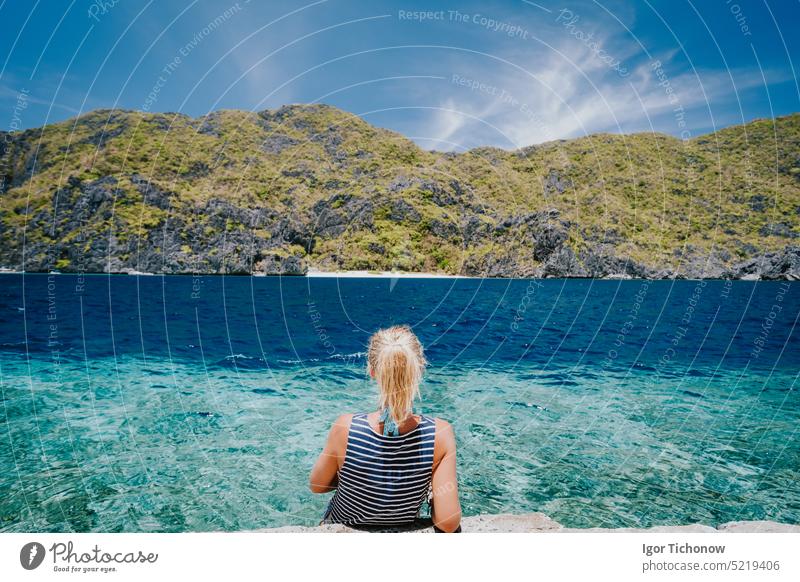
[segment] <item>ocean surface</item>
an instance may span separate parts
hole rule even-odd
[[[458,436],[460,493],[464,514],[542,511],[569,527],[613,527],[761,519],[800,523],[800,328],[800,283],[760,282],[194,277],[190,276],[4,275],[0,284],[0,531],[190,531],[235,530],[318,523],[329,496],[313,496],[307,489],[308,474],[323,445],[330,424],[341,412],[374,410],[377,391],[365,375],[365,345],[371,332],[388,324],[409,323],[425,344],[430,365],[422,389],[421,412],[451,420]]]

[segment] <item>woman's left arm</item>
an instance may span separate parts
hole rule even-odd
[[[346,448],[347,437],[352,416],[350,413],[339,417],[332,425],[324,448],[311,471],[309,482],[310,490],[314,493],[328,493],[336,488],[338,470]]]

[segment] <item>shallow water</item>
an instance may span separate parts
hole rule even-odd
[[[800,523],[800,400],[796,384],[800,361],[800,283],[671,281],[335,279],[220,277],[170,277],[5,275],[0,278],[0,531],[165,531],[234,530],[318,522],[328,496],[311,496],[305,482],[332,420],[342,412],[372,409],[376,392],[364,375],[364,347],[370,331],[392,323],[409,322],[422,339],[431,365],[423,386],[422,412],[451,420],[458,437],[461,498],[465,514],[542,511],[567,526],[641,526],[755,519]]]

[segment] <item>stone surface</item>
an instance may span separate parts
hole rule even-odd
[[[536,513],[517,515],[512,514],[484,515],[465,517],[462,521],[462,530],[466,532],[507,532],[516,533],[539,532],[550,532],[563,530],[563,526],[542,513]]]
[[[656,526],[648,528],[566,528],[541,512],[524,514],[505,514],[468,516],[462,519],[462,532],[467,533],[633,533],[637,532],[664,533],[800,533],[800,525],[783,524],[770,521],[740,521],[723,524],[716,528],[701,524],[693,524],[677,526]],[[328,524],[314,527],[288,526],[256,530],[260,532],[281,533],[293,532],[316,533],[364,533],[361,531],[338,524]],[[433,529],[427,524],[421,524],[415,529],[391,530],[380,530],[409,533],[432,533]]]
[[[572,533],[583,533],[587,532],[598,533],[634,533],[638,532],[661,533],[718,533],[718,530],[710,526],[699,524],[688,524],[690,525],[672,526],[656,526],[649,528],[588,528],[584,529],[576,528],[564,528],[559,532]]]
[[[718,527],[718,531],[729,533],[800,533],[800,525],[785,524],[768,521],[736,521],[723,524]]]

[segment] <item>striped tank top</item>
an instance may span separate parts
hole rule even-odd
[[[397,436],[385,436],[377,434],[368,422],[366,413],[353,415],[348,437],[344,462],[338,473],[338,486],[324,517],[324,522],[351,525],[398,525],[413,522],[418,516],[422,504],[428,497],[431,485],[434,451],[435,419],[423,416],[417,427],[405,434]]]

